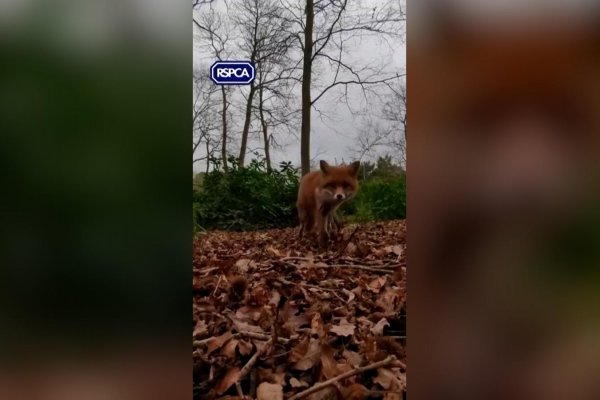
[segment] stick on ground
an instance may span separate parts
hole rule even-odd
[[[371,267],[363,265],[345,264],[326,264],[323,263],[311,265],[311,267],[318,268],[351,268],[369,271],[371,272],[375,272],[387,274],[391,274],[394,273],[394,270],[391,270],[380,268]],[[290,263],[286,263],[286,265],[294,267],[302,267],[305,265],[301,265]]]
[[[239,383],[250,371],[258,359],[270,346],[273,341],[272,338],[259,348],[257,345],[257,350],[255,353],[248,361],[240,371],[239,373],[237,382]]]
[[[394,356],[390,356],[381,361],[362,367],[352,370],[332,378],[326,381],[318,383],[311,387],[290,397],[286,400],[298,400],[332,385],[341,380],[366,371],[378,368],[393,365],[402,368],[407,368],[404,364],[396,359]]]

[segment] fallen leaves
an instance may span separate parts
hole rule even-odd
[[[385,327],[390,326],[389,322],[384,318],[383,318],[377,322],[377,324],[371,328],[371,332],[375,335],[378,336],[382,336],[384,331]]]
[[[223,400],[250,396],[259,400],[284,399],[330,400],[382,398],[386,400],[398,400],[406,390],[405,350],[406,266],[405,221],[389,221],[342,229],[343,237],[326,252],[320,252],[312,242],[297,240],[297,229],[272,230],[259,232],[212,232],[198,236],[194,241],[193,272],[193,321],[194,399]]]
[[[216,386],[215,390],[218,394],[222,394],[238,381],[240,371],[240,367],[234,367],[228,369],[224,376],[219,382]]]
[[[208,342],[207,347],[207,354],[209,354],[216,350],[220,348],[228,341],[234,336],[231,332],[226,332],[222,335],[214,338]]]
[[[267,382],[263,382],[258,386],[257,391],[257,400],[283,400],[283,387],[279,384],[272,384]]]
[[[330,328],[330,332],[331,332],[339,336],[350,336],[354,334],[355,326],[354,324],[350,323],[344,318],[343,318],[338,325],[335,325]]]
[[[289,360],[291,364],[291,368],[296,370],[305,371],[315,366],[320,360],[320,345],[317,339],[307,337],[295,347],[292,350]]]
[[[406,389],[406,376],[397,371],[392,370],[387,368],[378,368],[378,374],[373,380],[374,383],[378,384],[389,393],[384,398],[387,400],[397,399],[400,400],[399,394]]]

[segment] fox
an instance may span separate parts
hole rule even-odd
[[[302,177],[298,191],[297,206],[300,227],[299,238],[311,233],[317,233],[320,245],[325,246],[332,235],[337,235],[341,228],[341,222],[337,214],[337,210],[341,205],[354,197],[358,191],[358,173],[360,165],[360,160],[347,165],[332,166],[322,159],[319,170],[311,172]]]

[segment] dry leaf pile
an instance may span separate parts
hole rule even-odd
[[[194,398],[199,399],[332,400],[339,399],[355,400],[368,399],[401,400],[406,396],[405,314],[406,300],[406,226],[404,221],[388,221],[345,227],[340,238],[323,253],[310,240],[298,241],[298,229],[283,229],[253,232],[212,232],[200,235],[194,240],[193,271],[193,332]]]

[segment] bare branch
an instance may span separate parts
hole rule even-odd
[[[373,85],[380,84],[392,81],[398,78],[398,74],[397,76],[390,77],[376,80],[355,80],[341,81],[335,82],[325,88],[317,97],[312,100],[311,105],[313,105],[327,92],[333,88],[340,85],[347,85],[354,84],[362,86],[367,85]]]

